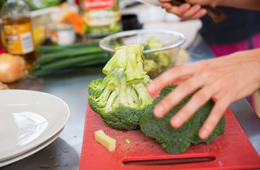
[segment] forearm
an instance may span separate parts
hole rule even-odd
[[[246,9],[256,10],[260,10],[260,0],[217,0],[217,6],[226,6],[239,8]]]

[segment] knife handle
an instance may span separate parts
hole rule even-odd
[[[227,16],[224,12],[218,9],[208,5],[207,6],[203,6],[201,7],[207,10],[207,14],[206,15],[213,23],[217,23],[225,19]],[[179,6],[185,3],[187,3],[183,0],[174,0],[169,2],[167,2],[174,6]]]

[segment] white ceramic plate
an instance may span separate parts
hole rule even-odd
[[[70,115],[70,111],[68,106],[64,101],[57,97],[46,93],[36,91],[24,90],[2,90],[0,93],[0,162],[20,155],[45,142],[56,134],[64,127],[68,120]]]
[[[1,162],[0,163],[0,167],[2,167],[10,164],[25,158],[37,152],[46,147],[50,144],[56,139],[58,138],[60,134],[63,130],[62,128],[62,130],[58,132],[58,133],[48,140],[42,144],[35,148],[23,154],[16,157],[14,157],[5,161]]]

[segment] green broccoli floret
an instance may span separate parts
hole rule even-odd
[[[149,48],[150,49],[158,49],[163,47],[163,45],[160,41],[160,40],[153,37],[151,37],[147,40]]]
[[[104,82],[102,85],[103,79],[99,78],[99,79],[92,81],[88,87],[88,89],[89,95],[100,96],[102,93],[106,85]],[[105,86],[103,85],[104,83],[105,85]]]
[[[223,116],[215,129],[208,138],[204,140],[200,139],[198,135],[199,130],[210,113],[210,112],[214,105],[214,101],[211,99],[198,110],[187,122],[178,129],[173,128],[170,124],[170,120],[190,99],[192,95],[190,95],[185,98],[162,118],[160,119],[156,118],[153,113],[153,110],[156,104],[160,102],[163,98],[171,92],[177,85],[170,85],[161,90],[160,96],[155,99],[152,105],[149,105],[142,117],[140,121],[140,126],[142,131],[148,136],[156,139],[160,143],[161,143],[164,150],[169,153],[174,154],[183,153],[188,149],[191,144],[197,144],[202,142],[206,142],[208,144],[214,140],[217,136],[224,133],[225,124],[225,120],[224,116]]]
[[[171,63],[171,59],[165,52],[159,51],[157,52],[149,53],[145,55],[146,59],[144,65],[145,70],[149,76],[155,76],[162,72],[162,70],[169,67]],[[163,44],[157,39],[153,37],[152,37],[147,40],[147,44],[144,46],[146,50],[151,50],[158,49],[163,47]]]
[[[159,53],[155,59],[155,62],[158,63],[158,72],[159,74],[162,70],[163,69],[164,69],[170,66],[171,62],[171,60],[167,54],[165,53]]]
[[[147,73],[147,74],[151,76],[152,75],[157,75],[158,74],[157,69],[158,69],[158,65],[155,61],[151,59],[147,59],[146,61],[145,59],[144,65],[144,69]]]
[[[89,105],[94,111],[100,115],[104,122],[113,128],[118,129],[132,130],[140,128],[139,124],[140,118],[147,106],[151,104],[153,100],[147,91],[146,87],[151,81],[151,80],[144,70],[143,65],[144,59],[142,53],[144,48],[140,45],[131,45],[129,46],[125,46],[118,48],[115,54],[109,61],[105,66],[102,71],[107,76],[103,79],[98,79],[91,82],[88,90],[90,95],[88,101]]]

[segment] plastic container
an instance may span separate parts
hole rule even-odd
[[[71,44],[75,42],[75,32],[72,25],[68,24],[56,24],[49,27],[49,29],[51,42],[55,45],[66,45]]]

